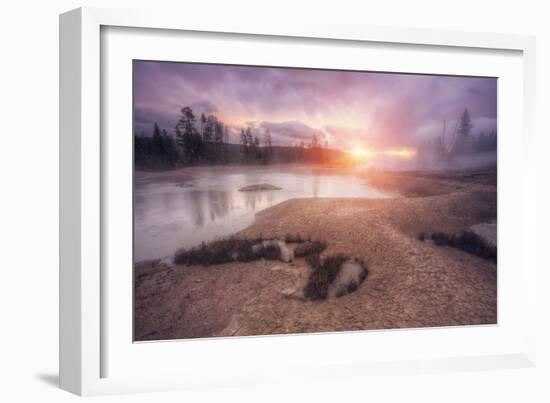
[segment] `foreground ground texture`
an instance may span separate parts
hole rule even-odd
[[[479,223],[493,222],[496,218],[496,171],[488,170],[475,172],[415,173],[365,173],[365,181],[371,185],[399,196],[389,199],[293,199],[259,212],[253,225],[238,233],[240,237],[284,237],[287,233],[310,235],[324,240],[328,245],[323,254],[344,253],[361,258],[369,265],[369,275],[357,291],[339,298],[308,302],[296,297],[307,281],[310,269],[301,259],[288,263],[265,260],[243,263],[238,262],[207,267],[197,266],[170,266],[154,261],[140,262],[135,265],[135,340],[155,340],[220,336],[273,334],[485,324],[497,323],[497,295],[496,264],[453,248],[436,246],[418,239],[418,234],[437,231],[456,232]]]

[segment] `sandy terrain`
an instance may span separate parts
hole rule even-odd
[[[238,235],[245,237],[282,237],[289,232],[320,237],[328,246],[324,253],[342,252],[362,258],[369,266],[369,275],[357,291],[339,298],[310,302],[294,298],[295,291],[303,288],[311,269],[301,260],[290,263],[262,260],[249,263],[233,263],[207,267],[170,267],[157,262],[142,262],[135,265],[135,340],[154,340],[219,336],[271,334],[349,330],[483,324],[497,323],[497,299],[496,264],[455,249],[437,246],[417,239],[419,232],[445,231],[454,232],[481,223],[495,222],[496,216],[496,172],[490,171],[450,172],[444,174],[412,173],[371,173],[364,178],[369,184],[403,196],[390,199],[293,199],[258,213],[255,222]]]

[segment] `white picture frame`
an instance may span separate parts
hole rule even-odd
[[[330,379],[381,374],[403,374],[533,366],[535,361],[535,320],[530,313],[535,311],[536,256],[534,239],[536,231],[535,188],[534,133],[535,47],[534,38],[530,36],[391,28],[308,22],[298,25],[283,25],[267,20],[249,20],[237,17],[218,20],[197,17],[182,23],[176,13],[145,10],[122,10],[98,8],[81,8],[61,15],[60,20],[60,384],[63,389],[81,395],[109,394],[234,385],[238,386],[309,379]],[[387,332],[358,332],[323,335],[323,343],[358,343],[365,337],[387,344],[389,339],[400,345],[408,338],[413,346],[423,339],[443,341],[461,337],[472,345],[478,337],[507,339],[496,350],[484,350],[482,342],[478,349],[446,351],[444,347],[416,357],[404,355],[397,347],[394,355],[385,359],[369,360],[359,356],[352,360],[316,360],[307,350],[311,340],[320,340],[316,335],[259,337],[232,340],[204,341],[164,343],[153,353],[162,357],[170,369],[165,372],[132,374],[124,369],[108,371],[105,363],[117,345],[112,343],[105,331],[110,313],[105,284],[105,239],[102,228],[107,218],[102,214],[107,179],[112,174],[106,167],[105,146],[111,144],[100,135],[106,130],[102,120],[102,94],[109,90],[102,81],[102,30],[106,27],[133,28],[252,36],[258,40],[284,38],[299,42],[314,39],[334,41],[331,46],[345,43],[417,46],[441,49],[469,49],[480,54],[493,50],[514,52],[520,61],[522,74],[517,78],[518,101],[522,106],[519,129],[523,134],[499,151],[499,186],[508,181],[521,180],[521,190],[513,201],[518,216],[506,228],[519,232],[522,242],[517,250],[499,251],[499,265],[509,253],[521,269],[521,279],[515,287],[523,302],[515,314],[523,319],[491,328],[432,330],[430,334],[411,330]],[[239,368],[219,366],[218,371],[206,368],[195,371],[188,370],[198,363],[202,346],[215,347],[216,354],[229,358],[239,355],[244,361]],[[268,350],[276,352],[286,346],[302,350],[305,354],[290,362],[278,362],[268,354],[260,373],[253,360]],[[183,349],[197,352],[189,360],[168,364],[166,356]],[[502,177],[510,163],[515,167],[515,176]],[[145,356],[153,354],[152,347],[143,347]],[[512,159],[514,150],[519,150],[521,158]],[[499,223],[507,218],[499,215]]]

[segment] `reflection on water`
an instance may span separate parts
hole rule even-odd
[[[134,197],[134,255],[136,261],[145,259],[171,256],[180,247],[188,248],[241,230],[253,222],[255,213],[259,211],[289,199],[303,197],[385,197],[382,193],[367,186],[360,178],[349,175],[333,175],[326,171],[316,172],[308,168],[283,166],[271,167],[204,167],[181,170],[173,173],[151,174],[136,173],[136,181]],[[267,183],[283,188],[280,190],[241,192],[237,190],[242,187],[261,183]]]

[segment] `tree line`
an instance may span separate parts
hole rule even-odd
[[[449,134],[453,137],[446,139],[446,122],[444,122],[443,134],[432,141],[423,144],[418,148],[423,159],[442,163],[451,162],[455,157],[466,156],[481,153],[496,152],[497,148],[497,134],[495,130],[488,133],[481,131],[475,136],[473,132],[474,126],[469,111],[466,107],[456,124],[455,131]]]
[[[231,163],[268,164],[274,162],[325,162],[337,152],[328,148],[328,144],[323,148],[317,136],[313,134],[309,143],[303,141],[290,147],[273,145],[271,133],[267,129],[263,134],[262,138],[249,127],[240,130],[239,144],[229,143],[229,126],[214,115],[208,115],[203,114],[197,119],[191,107],[187,106],[181,109],[173,134],[169,134],[165,129],[161,130],[155,121],[152,136],[134,134],[134,159],[136,167],[155,169],[171,169],[180,166],[186,166],[200,164],[224,164]]]
[[[472,134],[472,130],[474,126],[467,107],[462,114],[458,124],[457,131],[455,138],[452,150],[450,151],[456,154],[469,154],[479,152],[496,151],[497,147],[497,137],[495,129],[489,133],[482,132],[478,133],[477,137]]]

